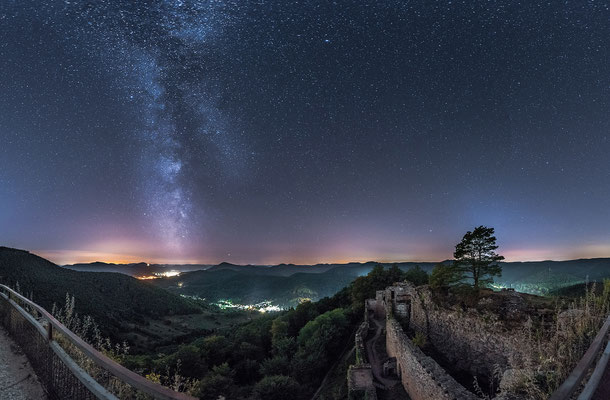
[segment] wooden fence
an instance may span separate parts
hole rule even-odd
[[[134,400],[159,399],[168,400],[196,400],[185,393],[180,393],[146,379],[112,360],[85,342],[62,324],[43,308],[4,285],[0,285],[0,322],[7,330],[14,341],[19,344],[29,360],[33,368],[52,400],[92,400],[96,399],[111,400],[121,399]]]
[[[551,396],[548,400],[569,400],[582,386],[582,382],[595,361],[598,360],[602,347],[607,341],[610,328],[610,316],[608,316],[605,322],[588,349],[573,371],[566,379],[563,383]],[[600,382],[600,377],[607,365],[608,358],[602,355],[592,376],[579,397],[578,400],[587,400],[592,398]]]

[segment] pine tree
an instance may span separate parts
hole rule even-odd
[[[494,235],[494,228],[490,228],[483,226],[479,226],[472,231],[468,231],[463,237],[461,242],[456,245],[454,255],[456,267],[468,277],[473,279],[473,287],[478,290],[481,285],[486,285],[493,282],[493,276],[501,276],[502,267],[497,263],[505,258],[494,251],[499,247],[496,244],[496,238]]]

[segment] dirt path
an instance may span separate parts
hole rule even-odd
[[[9,337],[5,329],[0,325],[0,398],[3,400],[44,400],[47,398],[43,389],[37,377],[34,373],[29,362],[21,350]]]
[[[377,381],[381,383],[388,388],[391,388],[398,383],[398,380],[388,379],[382,376],[382,362],[387,356],[378,354],[376,346],[377,341],[381,338],[385,341],[385,336],[381,336],[383,326],[380,322],[373,318],[372,317],[369,321],[373,323],[375,327],[375,332],[374,336],[366,341],[367,354],[371,365],[373,374]]]

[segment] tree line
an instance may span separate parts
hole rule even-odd
[[[202,399],[226,398],[255,400],[308,399],[316,391],[324,376],[346,347],[353,346],[352,335],[362,319],[366,299],[374,298],[377,290],[382,290],[396,282],[409,281],[417,286],[430,283],[433,289],[464,285],[477,289],[486,285],[502,272],[497,262],[504,258],[496,253],[497,246],[493,228],[481,226],[466,233],[455,249],[453,263],[436,265],[430,276],[418,266],[404,272],[395,264],[388,268],[378,264],[365,276],[359,277],[333,296],[314,302],[306,301],[287,311],[266,315],[228,331],[220,331],[176,348],[168,354],[137,356],[127,356],[124,362],[128,367],[134,369],[163,384],[189,392]],[[335,390],[334,397],[338,399],[346,397],[346,386]]]
[[[386,268],[377,264],[367,275],[356,278],[352,283],[331,297],[327,297],[315,302],[304,302],[289,310],[260,317],[229,331],[222,331],[181,346],[169,354],[159,356],[151,355],[127,356],[124,361],[125,365],[146,375],[151,379],[168,386],[179,387],[203,399],[217,399],[221,396],[232,399],[272,400],[277,399],[307,399],[316,391],[326,373],[345,348],[353,345],[351,338],[362,318],[365,299],[374,297],[376,292],[398,281],[408,280],[417,285],[428,283],[428,274],[417,266],[404,272],[396,265]],[[337,399],[342,398],[346,388],[340,388]]]

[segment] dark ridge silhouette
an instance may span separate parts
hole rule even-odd
[[[147,318],[158,318],[168,315],[195,313],[201,310],[199,306],[188,300],[143,281],[122,274],[103,272],[80,272],[62,268],[51,262],[27,251],[4,247],[0,247],[0,282],[14,288],[19,284],[20,291],[27,296],[33,295],[33,300],[50,311],[54,303],[60,306],[64,305],[67,292],[75,297],[76,311],[81,315],[86,314],[92,316],[98,323],[103,333],[110,335],[121,330],[127,323],[144,323]]]

